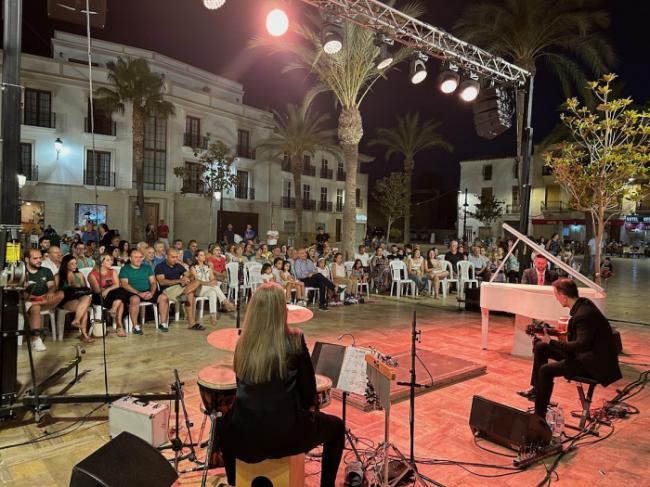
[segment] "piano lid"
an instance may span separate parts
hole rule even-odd
[[[503,228],[519,239],[526,243],[530,247],[539,253],[544,255],[548,260],[552,262],[558,267],[562,269],[570,275],[578,280],[590,288],[605,295],[606,294],[603,288],[588,278],[572,267],[561,261],[562,260],[553,255],[544,248],[540,246],[518,231],[506,223],[503,223]]]

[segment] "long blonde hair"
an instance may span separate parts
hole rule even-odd
[[[301,335],[290,330],[287,323],[286,291],[278,284],[269,282],[262,285],[255,291],[247,308],[243,326],[243,331],[236,348],[234,358],[234,370],[238,378],[246,382],[257,384],[268,382],[277,377],[284,379],[288,376],[287,360],[291,354],[299,352],[301,343]]]

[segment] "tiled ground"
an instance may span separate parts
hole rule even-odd
[[[450,459],[492,464],[507,465],[510,459],[483,451],[475,445],[468,424],[472,396],[477,394],[521,408],[530,405],[514,392],[526,387],[530,372],[530,361],[510,356],[512,325],[509,317],[495,317],[490,330],[490,351],[480,350],[480,314],[458,311],[453,295],[446,301],[381,299],[376,303],[333,309],[327,313],[317,313],[314,319],[303,326],[309,341],[334,341],[341,333],[353,333],[358,344],[372,345],[385,353],[396,353],[410,349],[410,315],[415,308],[422,333],[421,348],[486,364],[487,374],[419,396],[416,400],[415,453],[420,458]],[[69,426],[95,406],[62,405],[54,407],[46,425],[33,425],[29,413],[20,420],[0,425],[0,446],[27,441],[67,426],[74,430],[65,436],[10,449],[0,449],[0,483],[15,486],[68,485],[72,467],[108,440],[107,409],[102,407],[77,429]],[[205,333],[189,332],[180,324],[167,335],[155,333],[149,325],[143,337],[131,336],[124,339],[108,336],[106,346],[110,392],[167,390],[176,367],[186,384],[186,397],[195,435],[200,427],[199,397],[195,382],[197,371],[207,365],[229,361],[230,354],[212,348],[205,342]],[[617,423],[614,435],[605,441],[580,449],[564,458],[557,469],[560,484],[571,486],[598,486],[648,485],[645,463],[650,456],[650,394],[646,389],[630,402],[641,409],[641,414]],[[650,323],[648,300],[650,260],[637,260],[615,260],[616,274],[607,284],[609,315],[612,319]],[[622,368],[625,378],[607,389],[597,388],[596,403],[615,395],[615,389],[636,378],[644,366],[627,364],[650,362],[650,327],[628,323],[615,323],[621,331],[626,352]],[[477,477],[458,466],[421,466],[421,471],[447,486],[536,485],[545,475],[545,467],[538,465],[516,475],[496,478]],[[90,371],[70,391],[80,393],[103,393],[102,347],[99,341],[87,347],[81,369]],[[383,439],[383,412],[364,413],[349,407],[348,424],[356,436],[375,444]],[[71,335],[62,343],[48,343],[48,353],[38,355],[37,366],[39,378],[45,377],[73,355],[77,342]],[[408,401],[393,405],[390,427],[391,439],[405,454],[408,450]],[[567,410],[576,408],[577,399],[573,386],[560,380],[553,397]],[[318,486],[318,462],[307,462],[307,486]],[[29,374],[24,349],[20,357],[20,378],[26,383]],[[182,476],[181,485],[199,485],[197,475]],[[340,415],[340,402],[335,401],[324,411]],[[232,315],[221,317],[219,327],[233,326]],[[489,475],[504,473],[493,469],[472,470]],[[343,471],[341,467],[338,485],[342,485]],[[53,392],[68,382],[66,378]]]

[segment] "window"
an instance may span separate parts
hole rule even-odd
[[[185,193],[204,194],[204,184],[201,178],[202,178],[204,171],[204,166],[199,163],[185,161],[185,173],[183,179],[183,192]]]
[[[32,143],[20,143],[20,165],[19,169],[21,174],[25,176],[27,180],[33,181],[37,180],[37,176],[35,168],[32,162]]]
[[[87,115],[85,122],[85,132],[89,133],[94,130],[94,133],[98,134],[116,136],[116,125],[111,116],[101,109],[99,104],[96,99],[92,99],[92,125],[91,122],[91,105],[90,100],[88,100]]]
[[[321,168],[327,170],[328,168],[328,160],[324,158],[321,161]]]
[[[355,197],[356,208],[362,208],[361,190],[360,188],[356,188],[356,192]]]
[[[86,169],[84,173],[84,185],[95,186],[93,185],[110,187],[114,186],[114,179],[111,170],[111,153],[107,151],[87,150],[86,165]]]
[[[303,186],[303,200],[305,201],[309,201],[310,199],[310,194],[311,188],[310,190],[310,185],[306,184],[304,185]]]
[[[186,125],[184,137],[184,145],[195,148],[201,146],[200,126],[200,119],[195,117],[187,116],[186,119]]]
[[[337,173],[336,177],[337,181],[345,181],[346,175],[344,169],[344,163],[341,161],[339,161],[337,167]]]
[[[237,170],[237,179],[236,192],[235,197],[242,199],[248,199],[249,193],[249,172],[245,171]]]
[[[328,192],[328,188],[326,187],[321,187],[320,196],[320,201],[323,202],[327,202]]]
[[[492,179],[492,170],[493,168],[491,164],[489,165],[484,165],[483,168],[483,180],[486,181],[491,181]]]
[[[145,119],[144,148],[144,190],[157,190],[164,191],[166,188],[166,145],[167,119],[159,117],[152,116]],[[135,184],[135,165],[133,171],[133,180]]]
[[[519,207],[519,187],[517,186],[512,186],[512,198],[511,196],[512,201],[512,205],[515,210]]]
[[[481,199],[483,202],[491,199],[493,194],[493,188],[491,187],[485,187],[481,188]]]
[[[337,165],[338,172],[339,171],[344,171],[344,163],[343,161],[339,161]]]
[[[248,130],[238,129],[237,155],[239,157],[250,158],[251,154],[250,153],[250,135]]]
[[[283,228],[284,232],[292,234],[295,233],[295,221],[284,221]]]
[[[343,206],[344,202],[343,197],[343,189],[337,189],[336,198],[336,211],[339,212],[343,211]]]
[[[513,168],[512,166],[513,174],[513,179],[518,179],[519,177],[519,172],[518,174],[519,169],[519,165],[516,159],[513,162]]]
[[[26,125],[54,128],[54,117],[51,111],[51,92],[26,88],[24,92],[24,116],[23,123]]]
[[[289,180],[285,180],[283,183],[283,196],[287,197],[287,198],[291,197],[291,190],[292,182]]]
[[[304,159],[303,159],[305,167],[311,165],[311,156],[309,155],[304,155]]]

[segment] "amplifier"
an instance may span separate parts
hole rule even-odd
[[[143,401],[135,397],[125,396],[110,404],[109,409],[109,435],[113,438],[125,431],[138,437],[154,447],[160,446],[168,442],[168,433],[169,409],[166,404],[149,401]]]

